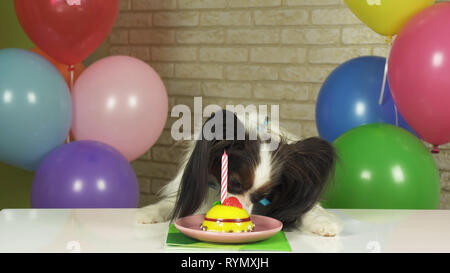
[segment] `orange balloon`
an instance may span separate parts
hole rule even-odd
[[[31,51],[45,58],[57,68],[66,81],[69,87],[70,87],[70,76],[69,67],[66,65],[58,62],[53,59],[40,49],[38,48],[32,48]],[[78,78],[83,71],[84,71],[85,67],[82,63],[81,63],[74,65],[74,84]]]

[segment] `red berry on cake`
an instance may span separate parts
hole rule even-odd
[[[234,197],[230,197],[226,199],[225,200],[222,205],[227,206],[231,206],[243,209],[242,205],[237,198]]]

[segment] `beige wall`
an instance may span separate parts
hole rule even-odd
[[[108,48],[111,55],[126,54],[142,59],[156,69],[163,78],[168,90],[171,106],[178,104],[193,105],[193,96],[203,96],[203,104],[280,104],[281,124],[293,132],[304,137],[317,135],[314,119],[315,101],[322,82],[337,65],[349,59],[363,55],[375,55],[386,56],[387,50],[385,39],[364,26],[346,7],[342,0],[121,0],[121,11],[114,29],[109,37]],[[155,194],[176,172],[181,150],[174,145],[169,129],[174,119],[170,119],[157,144],[144,157],[132,163],[139,177],[141,193],[141,205],[145,205],[156,201]],[[450,146],[435,158],[441,171],[442,183],[441,208],[450,208]]]

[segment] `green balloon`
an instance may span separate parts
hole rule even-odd
[[[0,163],[0,209],[7,208],[30,208],[30,197],[31,187],[33,179],[34,173],[23,170],[7,165]]]
[[[0,49],[7,48],[16,48],[29,49],[34,47],[34,45],[22,28],[17,18],[14,6],[14,0],[0,0]]]
[[[421,141],[405,130],[388,124],[371,124],[359,127],[345,133],[334,142],[339,157],[336,167],[335,175],[330,184],[325,191],[321,205],[328,208],[377,209],[438,209],[440,200],[440,179],[439,172],[433,158]]]

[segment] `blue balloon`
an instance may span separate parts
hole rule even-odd
[[[44,58],[29,51],[18,49],[2,49],[0,55],[0,161],[27,170],[36,170],[39,164],[46,154],[63,144],[69,132],[72,116],[72,105],[69,90],[65,81],[56,68]]]
[[[372,123],[386,123],[396,125],[398,116],[399,126],[415,134],[412,130],[406,123],[400,113],[396,112],[390,91],[388,82],[386,85],[385,94],[382,105],[378,105],[381,92],[386,61],[385,57],[365,56],[350,60],[337,67],[328,77],[321,88],[317,101],[316,110],[316,122],[319,133],[321,137],[331,142],[338,138],[339,136],[353,128]]]

